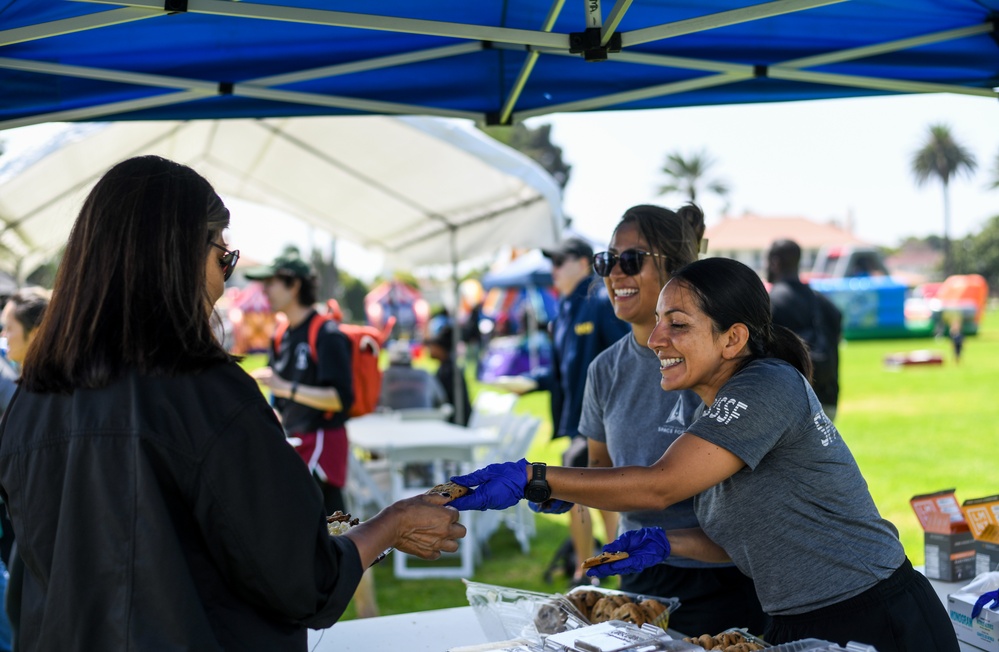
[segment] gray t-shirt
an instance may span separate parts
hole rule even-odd
[[[633,334],[629,333],[596,357],[588,369],[579,430],[581,434],[607,445],[614,466],[651,466],[693,421],[702,401],[691,391],[664,391],[659,384],[660,375],[658,358],[652,350],[637,343]],[[651,527],[674,529],[699,527],[691,498],[663,510],[621,512],[620,531]],[[672,555],[665,563],[680,567],[715,567],[732,565],[709,564]]]
[[[803,376],[789,364],[773,358],[750,362],[721,387],[714,401],[687,431],[730,451],[747,464],[733,476],[695,497],[694,505],[702,527],[712,540],[724,548],[740,570],[754,579],[764,611],[772,615],[788,615],[812,611],[856,596],[889,576],[903,563],[905,555],[894,525],[881,518],[853,456]]]

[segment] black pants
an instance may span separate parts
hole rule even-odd
[[[959,648],[955,632],[946,610],[927,579],[913,569],[909,561],[905,561],[894,574],[863,593],[842,602],[807,613],[789,616],[772,616],[771,625],[764,637],[769,643],[778,644],[809,638],[817,638],[844,646],[851,641],[874,646],[880,652],[958,652]]]
[[[619,576],[621,590],[653,596],[680,598],[681,606],[670,616],[669,627],[687,636],[714,635],[732,627],[747,628],[751,634],[760,635],[765,631],[768,620],[761,607],[752,580],[734,567],[714,568],[682,568],[659,564],[648,568],[639,573]]]

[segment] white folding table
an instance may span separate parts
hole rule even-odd
[[[402,420],[390,415],[381,415],[377,413],[349,420],[347,424],[348,438],[351,444],[377,455],[382,466],[390,475],[390,489],[387,494],[388,501],[394,501],[424,492],[434,485],[447,480],[448,469],[463,473],[473,470],[477,450],[497,445],[499,435],[495,429],[468,428],[446,422],[429,420]],[[419,566],[412,566],[413,558],[398,552],[392,553],[395,576],[403,578],[449,577],[454,578],[471,577],[474,570],[476,552],[474,529],[475,513],[466,512],[461,515],[461,522],[468,531],[465,538],[459,544],[460,566],[437,563]],[[417,487],[406,483],[406,469],[415,467],[425,467],[430,473]],[[355,477],[353,482],[369,484],[377,481],[369,477]],[[364,464],[351,466],[354,473],[367,473]]]

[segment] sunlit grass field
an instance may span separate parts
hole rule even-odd
[[[999,477],[994,475],[999,439],[999,311],[988,312],[976,336],[966,337],[962,361],[955,365],[948,339],[869,340],[843,343],[841,351],[841,396],[836,425],[857,459],[881,514],[897,526],[907,553],[914,564],[923,564],[922,533],[908,502],[913,495],[954,487],[960,500],[999,493]],[[476,567],[474,581],[548,592],[565,591],[568,580],[558,573],[553,584],[545,584],[541,578],[558,545],[567,537],[567,516],[538,516],[538,531],[529,555],[523,555],[512,535],[503,527],[492,539],[488,557]],[[381,614],[386,614],[467,605],[460,580],[396,580],[387,561],[376,568],[377,595]],[[565,442],[551,442],[548,395],[539,393],[521,397],[516,410],[540,416],[543,422],[528,459],[558,463]],[[943,365],[891,369],[883,363],[888,354],[928,349],[943,354]],[[482,389],[472,382],[469,388],[473,396]],[[765,520],[751,526],[767,528]],[[353,617],[353,606],[344,617]]]

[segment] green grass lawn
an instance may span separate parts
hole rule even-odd
[[[841,395],[836,425],[856,457],[882,515],[897,526],[909,558],[916,564],[923,564],[922,533],[908,502],[912,495],[955,487],[960,500],[990,495],[999,491],[996,480],[991,476],[999,440],[996,405],[999,394],[999,312],[990,311],[976,336],[967,337],[960,366],[953,363],[949,340],[919,339],[854,341],[843,344],[841,360]],[[502,527],[490,543],[489,555],[476,569],[474,581],[548,592],[559,592],[567,589],[567,580],[560,575],[548,586],[541,578],[558,545],[567,537],[567,516],[545,516],[538,516],[538,533],[527,556],[523,555],[512,534]],[[396,580],[388,560],[376,568],[376,585],[381,614],[388,614],[467,605],[460,580]],[[544,420],[528,459],[558,463],[565,442],[551,442],[548,395],[539,393],[522,397],[515,410],[536,415]],[[924,349],[943,353],[945,362],[942,366],[910,367],[892,370],[884,365],[885,355]],[[481,389],[473,383],[469,389],[473,396]],[[344,618],[353,617],[352,606]]]

